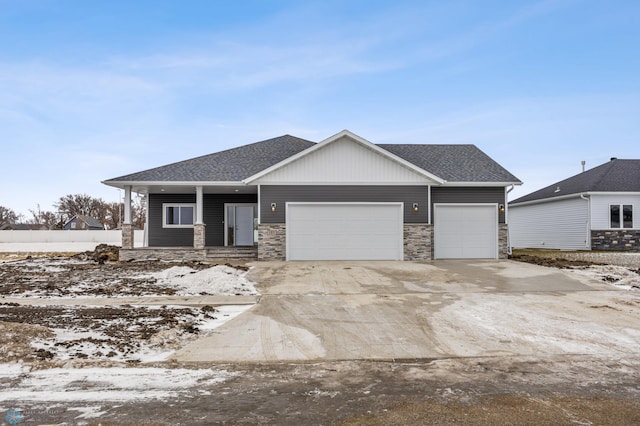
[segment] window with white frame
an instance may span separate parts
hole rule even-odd
[[[614,229],[625,228],[633,228],[633,205],[623,204],[611,204],[610,207],[610,228]]]
[[[191,203],[187,204],[163,204],[163,228],[186,227],[193,227],[195,220],[195,211],[196,205]]]

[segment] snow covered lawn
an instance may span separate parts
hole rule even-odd
[[[11,297],[45,297],[58,298],[91,297],[160,296],[180,295],[184,296],[207,295],[258,295],[254,284],[245,278],[248,268],[242,265],[207,265],[198,263],[184,264],[170,264],[163,262],[126,262],[99,264],[95,262],[60,257],[56,258],[39,258],[8,262],[0,262],[0,295]]]
[[[233,304],[234,296],[259,295],[253,283],[245,278],[248,268],[243,265],[170,264],[162,262],[99,263],[68,258],[57,257],[31,259],[0,263],[0,295],[13,299],[0,304],[0,362],[25,360],[53,365],[71,360],[142,363],[164,361],[179,347],[206,334],[250,308],[245,301]],[[227,296],[231,305],[212,306],[202,302],[203,296]],[[67,306],[65,302],[82,297],[82,306]],[[128,304],[112,302],[126,295]],[[172,297],[173,303],[162,304],[165,297]],[[189,306],[176,305],[178,298]],[[146,306],[153,297],[155,304]],[[29,305],[37,299],[38,305]]]
[[[223,382],[236,374],[225,370],[176,368],[178,369],[150,367],[145,368],[137,367],[98,367],[77,369],[71,368],[55,368],[31,371],[28,366],[17,364],[0,364],[0,383],[12,381],[14,389],[9,392],[0,392],[0,402],[9,401],[36,401],[59,402],[77,401],[88,402],[120,401],[169,398],[178,396],[196,385],[202,387]]]

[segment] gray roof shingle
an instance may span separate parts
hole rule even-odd
[[[451,145],[440,145],[382,144],[378,146],[431,173],[449,182],[497,182],[520,183],[519,179],[505,169],[474,145],[469,144]]]
[[[104,183],[131,182],[239,182],[315,145],[314,142],[288,135],[271,139],[147,170],[107,180]],[[383,144],[378,146],[428,172],[450,182],[520,183],[519,180],[474,145],[429,145]]]
[[[103,228],[104,226],[99,220],[91,216],[85,215],[77,215],[76,217],[80,220],[84,221],[89,227],[94,227]]]
[[[282,136],[227,150],[194,158],[107,180],[106,182],[136,182],[166,182],[170,181],[191,182],[212,182],[216,181],[231,182],[240,181],[296,154],[316,144],[310,141],[288,135]]]
[[[640,192],[640,160],[636,159],[613,159],[608,162],[581,173],[560,181],[512,201],[510,204],[514,204],[588,192]]]

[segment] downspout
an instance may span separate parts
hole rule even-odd
[[[513,190],[515,186],[512,184],[510,188],[507,190],[505,186],[505,223],[507,226],[507,251],[508,255],[512,255],[512,248],[510,242],[510,229],[508,221],[508,194]]]
[[[427,196],[427,222],[430,226],[432,224],[431,213],[431,185],[428,185]]]
[[[587,201],[588,210],[587,211],[587,220],[586,233],[585,248],[590,250],[591,248],[590,239],[591,241],[591,214],[590,201],[590,197],[585,197],[585,195],[584,194],[580,194],[580,198]]]
[[[143,236],[143,247],[148,247],[148,239],[149,217],[149,206],[150,202],[149,198],[149,194],[148,191],[145,197],[145,220]]]

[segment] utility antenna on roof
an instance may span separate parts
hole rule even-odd
[[[582,160],[581,163],[582,168],[582,172],[586,171],[585,170],[586,161],[584,160]]]

